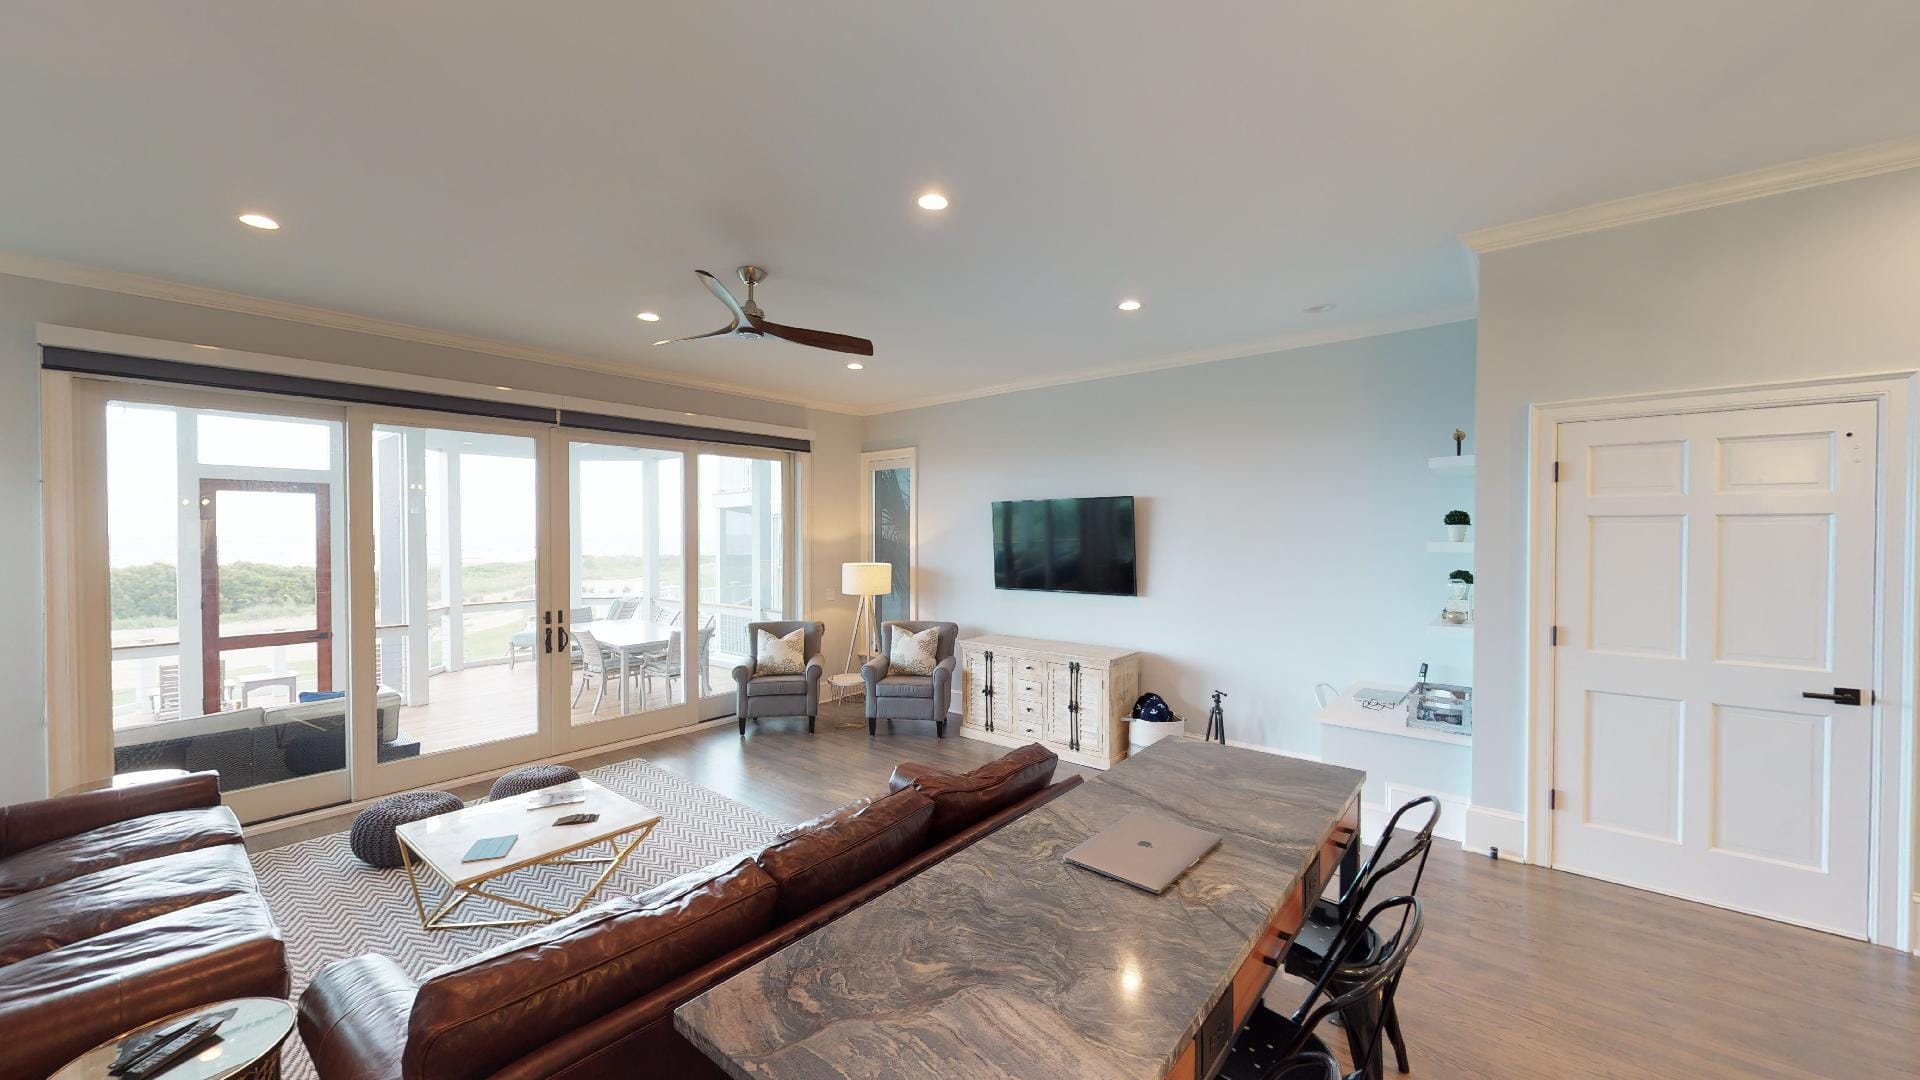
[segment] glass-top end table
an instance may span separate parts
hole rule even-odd
[[[156,1029],[181,1024],[204,1014],[231,1008],[236,1011],[218,1030],[219,1040],[203,1047],[194,1055],[155,1076],[152,1080],[276,1080],[280,1075],[280,1048],[295,1026],[295,1013],[288,1001],[272,998],[241,998],[191,1008],[134,1029],[95,1048],[54,1074],[53,1080],[109,1080],[108,1068],[114,1063],[124,1042]]]

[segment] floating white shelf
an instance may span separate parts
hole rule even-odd
[[[1432,456],[1428,460],[1430,469],[1436,472],[1455,473],[1471,475],[1475,466],[1475,455]]]
[[[1359,705],[1350,694],[1360,685],[1379,686],[1384,683],[1359,684],[1315,713],[1315,718],[1320,724],[1402,738],[1467,747],[1471,746],[1471,735],[1453,732],[1407,727],[1404,705],[1390,710],[1372,710]]]
[[[1473,623],[1459,624],[1449,623],[1436,616],[1428,623],[1429,630],[1442,633],[1471,635],[1473,630]]]
[[[1474,549],[1474,543],[1470,541],[1459,542],[1443,541],[1428,541],[1426,551],[1436,553],[1450,553],[1471,554]]]

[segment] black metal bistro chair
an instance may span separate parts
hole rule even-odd
[[[1416,896],[1442,806],[1434,796],[1424,796],[1401,805],[1391,817],[1376,844],[1343,895],[1336,900],[1317,899],[1285,955],[1286,973],[1311,982],[1324,971],[1334,940],[1355,921],[1378,885],[1389,875],[1412,863],[1414,867],[1412,882],[1400,893]],[[1410,1071],[1404,1037],[1400,1028],[1393,997],[1390,993],[1383,1004],[1386,1035],[1394,1047],[1397,1069],[1404,1074]],[[1377,937],[1350,934],[1344,961],[1346,965],[1366,965],[1382,946]],[[1402,819],[1423,807],[1428,811],[1425,823],[1396,845]],[[1341,979],[1336,975],[1333,990],[1341,990]]]
[[[1259,1003],[1236,1038],[1217,1076],[1222,1080],[1263,1080],[1328,1075],[1292,1071],[1304,1067],[1303,1055],[1331,1055],[1316,1030],[1321,1022],[1336,1014],[1347,1018],[1346,1033],[1354,1067],[1345,1080],[1379,1076],[1385,1007],[1421,934],[1422,916],[1418,899],[1399,895],[1378,904],[1349,926],[1350,933],[1370,935],[1381,942],[1380,956],[1366,965],[1328,964],[1315,980],[1306,996],[1290,1016],[1284,1016]],[[1391,936],[1381,935],[1379,927],[1391,926]]]

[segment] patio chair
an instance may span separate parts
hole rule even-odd
[[[586,630],[574,630],[571,636],[580,649],[582,658],[581,681],[570,704],[575,707],[590,681],[598,679],[599,684],[592,712],[597,715],[604,700],[609,682],[621,678],[620,661],[617,653],[604,647]],[[630,667],[629,674],[634,672]]]
[[[673,680],[682,676],[681,633],[677,630],[671,633],[665,652],[646,656],[641,667],[643,698],[647,691],[646,683],[655,678],[665,679],[670,702]],[[717,616],[710,616],[702,627],[699,645],[699,660],[701,675],[701,694],[710,693],[710,680],[708,676],[708,659],[717,624]]]
[[[638,614],[641,603],[641,598],[636,596],[618,597],[611,604],[607,617],[608,621],[622,620],[632,618]]]

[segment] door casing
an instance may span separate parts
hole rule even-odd
[[[1864,401],[1878,406],[1881,473],[1878,513],[1874,692],[1881,703],[1874,711],[1869,941],[1906,950],[1915,944],[1913,885],[1915,636],[1913,482],[1915,473],[1913,405],[1920,372],[1907,372],[1539,404],[1529,407],[1529,494],[1527,610],[1527,861],[1551,867],[1554,861],[1550,798],[1553,785],[1555,697],[1554,644],[1558,493],[1555,477],[1560,424],[1584,420],[1623,419],[1677,413],[1712,412],[1785,405]]]

